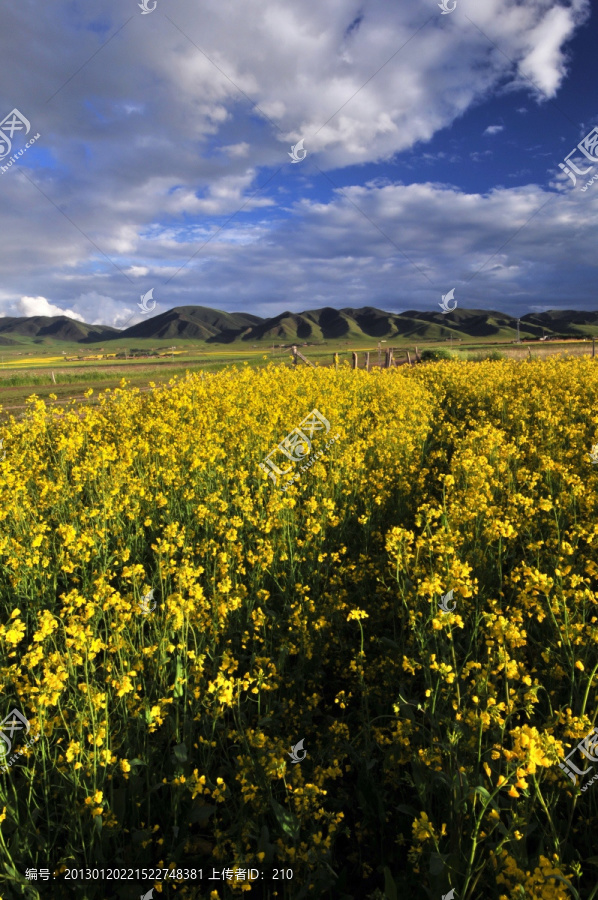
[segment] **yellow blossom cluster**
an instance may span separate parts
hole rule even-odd
[[[27,416],[4,424],[7,454],[0,464],[0,718],[19,709],[40,738],[0,779],[0,872],[0,889],[28,866],[85,867],[90,860],[119,860],[125,868],[292,870],[293,880],[279,882],[277,896],[414,896],[486,896],[499,900],[568,900],[592,894],[596,801],[591,788],[583,795],[557,765],[595,727],[598,693],[598,472],[587,456],[598,439],[598,369],[589,358],[540,362],[451,362],[369,373],[342,369],[228,369],[215,375],[188,374],[146,394],[122,385],[82,412],[48,407],[33,396]],[[297,465],[275,485],[259,464],[315,408],[340,437],[303,473]],[[261,894],[237,879],[226,890]],[[315,454],[328,438],[316,430],[311,437]],[[88,884],[90,900],[100,898],[102,887]],[[180,879],[179,897],[193,896]],[[451,591],[450,612],[439,606]]]

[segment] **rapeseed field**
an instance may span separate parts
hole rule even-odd
[[[446,362],[372,372],[325,369],[229,369],[213,376],[189,375],[144,395],[124,384],[81,413],[50,408],[33,396],[27,416],[4,427],[0,480],[0,719],[18,709],[39,738],[26,747],[16,731],[11,740],[20,755],[0,776],[0,897],[134,898],[155,884],[154,897],[233,897],[439,900],[453,889],[455,900],[588,900],[598,898],[598,785],[581,792],[595,767],[588,756],[576,784],[558,765],[596,725],[598,688],[598,470],[588,454],[598,439],[598,366],[590,359],[537,361]],[[315,408],[330,424],[330,433],[314,432],[308,472],[296,465],[275,484],[259,463]],[[108,881],[93,877],[94,869],[118,868],[135,874]],[[48,881],[25,873],[48,868]],[[438,605],[451,590],[450,613]]]

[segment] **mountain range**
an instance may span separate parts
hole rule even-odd
[[[399,339],[437,340],[462,339],[516,340],[518,318],[501,312],[458,308],[449,313],[412,311],[397,313],[387,312],[371,307],[335,309],[328,307],[298,313],[286,312],[267,318],[239,312],[230,313],[201,306],[180,306],[149,318],[122,330],[109,326],[87,324],[64,316],[0,317],[0,345],[7,346],[33,342],[37,344],[60,341],[88,344],[105,343],[115,339],[192,340],[208,344],[255,343],[302,344],[341,341],[354,343]],[[519,318],[520,338],[561,337],[598,337],[598,311],[550,310],[542,313],[530,313]]]

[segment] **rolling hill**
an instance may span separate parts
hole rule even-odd
[[[268,319],[242,312],[228,312],[201,306],[181,306],[145,319],[123,331],[110,326],[90,325],[64,316],[0,317],[0,345],[63,342],[85,344],[106,343],[116,339],[189,340],[213,345],[237,343],[241,344],[274,343],[282,344],[336,342],[365,343],[396,340],[442,341],[450,338],[507,341],[517,339],[517,319],[509,314],[494,311],[458,308],[449,313],[409,310],[398,314],[371,307],[337,309],[328,307],[298,313],[286,311]],[[598,311],[551,310],[541,313],[530,313],[520,318],[521,338],[558,337],[598,337]]]
[[[199,306],[186,306],[174,308],[151,318],[146,319],[118,333],[113,337],[164,339],[190,339],[203,341],[218,338],[226,342],[230,336],[234,340],[236,336],[244,334],[248,329],[262,322],[259,317],[243,313],[230,313]]]
[[[31,317],[0,317],[0,335],[20,336],[32,339],[46,339],[75,342],[95,342],[108,340],[112,337],[118,337],[120,333],[117,329],[110,326],[96,325],[89,325],[65,316],[35,316]],[[18,343],[10,338],[6,338],[13,343]]]

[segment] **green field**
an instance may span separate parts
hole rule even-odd
[[[25,338],[16,346],[0,346],[0,415],[4,418],[12,412],[18,418],[27,407],[27,400],[33,395],[47,402],[62,405],[69,403],[93,403],[98,392],[119,386],[122,380],[141,390],[149,390],[153,384],[165,383],[183,372],[216,372],[230,365],[262,367],[272,362],[294,364],[290,346],[266,344],[245,346],[236,343],[229,349],[200,341],[180,340],[173,345],[171,341],[138,338],[133,341],[115,340],[108,343],[83,345],[73,342],[43,340],[43,345]],[[352,365],[352,352],[358,352],[358,367],[365,367],[365,353],[370,352],[370,367],[384,365],[385,349],[393,348],[395,364],[406,361],[408,351],[413,362],[416,351],[445,349],[461,359],[476,359],[493,352],[512,358],[535,357],[565,353],[569,355],[591,355],[592,343],[590,339],[515,344],[512,340],[500,340],[495,337],[461,340],[424,340],[416,344],[411,340],[397,338],[391,341],[359,340],[339,340],[306,345],[298,343],[298,350],[317,366],[332,366],[334,354],[338,353],[339,365]],[[105,355],[127,353],[128,359],[89,359],[100,354],[103,349]],[[92,388],[93,395],[84,396]],[[142,353],[157,355],[143,357]],[[300,367],[307,364],[299,360]]]

